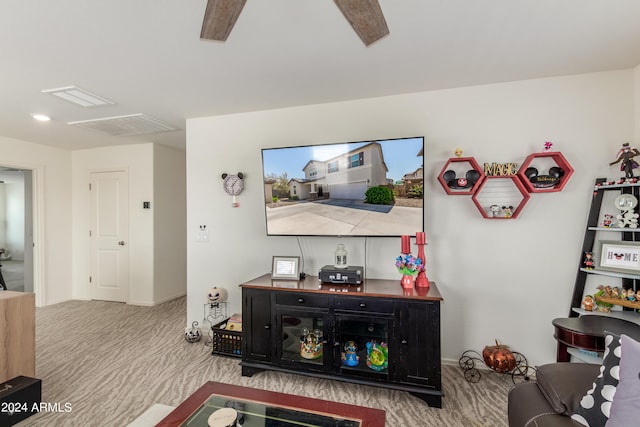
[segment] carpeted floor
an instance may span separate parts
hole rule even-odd
[[[18,426],[126,426],[154,404],[177,406],[205,382],[210,380],[384,409],[387,426],[433,426],[496,427],[506,426],[506,409],[507,393],[512,384],[510,376],[486,372],[478,383],[467,383],[458,364],[443,366],[442,378],[445,395],[442,409],[430,408],[423,401],[404,392],[275,372],[265,372],[249,377],[242,377],[238,359],[213,356],[203,342],[188,344],[184,338],[186,319],[186,300],[182,298],[154,307],[143,307],[99,301],[72,301],[37,309],[37,340],[36,375],[43,380],[43,402],[70,404],[70,411],[41,413],[21,422]]]

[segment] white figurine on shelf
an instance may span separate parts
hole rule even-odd
[[[631,210],[629,210],[617,215],[618,222],[617,223],[617,227],[623,228],[625,227],[634,228],[638,228],[638,219],[640,215],[637,213],[635,213]]]

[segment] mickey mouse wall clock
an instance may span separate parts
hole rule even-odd
[[[233,200],[232,205],[234,207],[238,207],[239,203],[237,202],[236,197],[238,195],[243,191],[244,187],[244,174],[240,172],[236,174],[232,174],[222,173],[223,187],[226,193],[232,196]]]

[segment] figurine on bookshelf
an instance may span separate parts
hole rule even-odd
[[[592,311],[593,309],[594,301],[593,296],[589,295],[586,295],[583,300],[582,303],[582,305],[585,311]]]
[[[585,269],[589,270],[593,270],[594,266],[593,255],[592,257],[592,252],[585,252],[585,258],[583,262],[584,266]]]
[[[636,301],[636,295],[632,288],[628,288],[626,292],[626,298],[630,301]]]
[[[628,226],[630,228],[638,228],[638,219],[640,215],[631,210],[627,210],[617,215],[617,227],[623,228]]]
[[[612,290],[610,286],[599,285],[597,288],[599,292],[598,295],[609,297],[611,297],[612,293]]]
[[[602,227],[608,228],[612,227],[613,223],[614,216],[613,214],[605,213],[603,217]]]
[[[514,207],[512,206],[502,206],[502,210],[504,211],[504,217],[507,218],[511,218],[513,214],[514,210]]]
[[[629,143],[625,142],[619,150],[616,156],[616,160],[610,163],[610,167],[615,164],[620,163],[620,171],[625,171],[625,179],[630,179],[634,178],[633,169],[635,169],[639,166],[638,162],[633,159],[636,155],[640,155],[640,151],[634,147],[630,147]]]

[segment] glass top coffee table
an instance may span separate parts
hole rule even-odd
[[[349,427],[383,427],[385,423],[385,414],[382,410],[269,391],[214,382],[207,382],[159,423],[157,427],[179,426],[192,427],[207,427],[209,416],[223,407],[236,409],[242,427]]]

